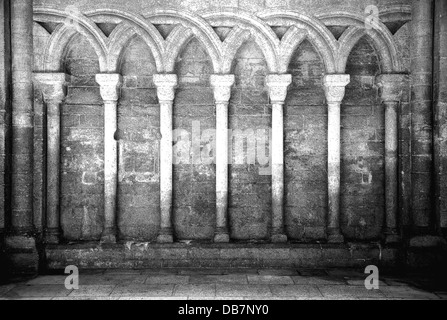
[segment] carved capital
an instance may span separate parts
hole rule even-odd
[[[64,99],[66,95],[66,87],[69,82],[69,76],[64,73],[34,73],[34,80],[37,88],[38,88],[42,91],[43,97],[46,103],[48,103],[52,101],[56,103],[61,103]]]
[[[326,75],[324,78],[324,87],[326,99],[328,103],[341,103],[344,97],[345,93],[345,87],[349,84],[350,80],[350,75],[342,74],[334,74],[330,75]]]
[[[153,77],[153,81],[157,89],[157,95],[160,102],[172,102],[175,97],[175,89],[178,83],[177,75],[173,74],[155,74]]]
[[[268,75],[266,78],[266,85],[269,90],[269,96],[272,103],[279,103],[283,104],[286,98],[287,94],[287,90],[292,81],[292,74],[283,74],[281,75]]]
[[[382,101],[389,102],[400,102],[401,98],[404,87],[408,80],[408,75],[402,74],[383,74],[376,77],[376,84],[380,90],[380,97]]]
[[[117,101],[119,97],[119,90],[122,82],[122,78],[120,74],[97,74],[95,79],[100,86],[100,92],[101,96],[104,101]]]
[[[216,103],[228,103],[231,97],[231,88],[235,81],[235,76],[233,75],[211,75],[210,80],[211,85],[213,88],[214,96]]]

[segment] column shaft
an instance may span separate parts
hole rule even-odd
[[[228,103],[216,103],[216,181],[216,234],[214,240],[216,242],[229,242],[227,215],[228,209],[228,148],[229,144],[228,137]]]
[[[284,219],[283,215],[284,191],[284,136],[283,105],[276,103],[272,105],[272,181],[272,211],[273,215],[272,220],[272,233],[275,235],[284,235]],[[281,239],[276,239],[279,243]]]
[[[385,226],[384,230],[387,243],[392,243],[400,241],[397,228],[398,206],[398,198],[399,188],[398,183],[399,179],[398,170],[399,153],[398,148],[399,144],[398,140],[399,120],[399,115],[398,110],[404,86],[408,85],[408,76],[403,74],[382,74],[377,77],[376,83],[380,90],[380,97],[383,103],[385,110],[385,117],[384,121],[385,125],[385,214]]]
[[[160,228],[157,240],[160,243],[173,243],[173,237],[172,215],[173,189],[173,112],[173,103],[175,96],[175,89],[177,85],[177,76],[174,74],[156,74],[153,78],[154,83],[157,88],[157,94],[160,106],[160,131],[161,133],[160,150]]]
[[[328,241],[331,243],[340,243],[345,241],[340,229],[340,153],[341,146],[340,117],[341,103],[344,97],[346,85],[350,82],[350,75],[335,74],[333,75],[326,75],[324,79],[324,86],[328,108],[328,212],[327,227]]]
[[[45,240],[48,243],[58,244],[60,236],[60,151],[61,129],[60,111],[61,105],[65,97],[65,88],[68,78],[66,74],[62,73],[37,73],[33,76],[36,82],[36,87],[40,88],[45,102],[47,106],[47,152],[46,175],[47,190],[46,191],[46,217]]]
[[[272,136],[271,147],[272,153],[271,157],[272,161],[272,220],[271,241],[275,243],[280,243],[287,242],[287,237],[285,233],[284,222],[284,128],[283,109],[285,100],[287,96],[287,89],[292,81],[292,77],[289,73],[282,75],[269,75],[266,79],[266,84],[269,89],[269,95],[272,106]]]
[[[398,114],[397,110],[398,106],[398,102],[386,102],[385,105],[385,191],[386,213],[385,219],[386,225],[385,232],[387,243],[398,241],[397,230],[398,199]]]
[[[216,152],[215,156],[216,162],[216,226],[214,242],[223,243],[229,242],[228,217],[228,175],[229,153],[228,111],[228,107],[231,96],[231,88],[234,83],[235,79],[234,75],[211,75],[210,82],[213,88],[216,107],[216,144],[215,148]]]
[[[340,145],[341,141],[340,136],[340,103],[329,103],[328,106],[328,202],[328,228],[329,240],[332,242],[343,242],[343,238],[340,231],[340,162]]]
[[[432,174],[433,131],[432,126],[432,82],[433,60],[433,0],[412,0],[412,37],[411,60],[412,94],[411,104],[412,114],[412,174],[412,216],[415,233],[423,235],[429,233],[433,227]]]
[[[117,101],[105,101],[104,104],[104,197],[105,229],[102,237],[102,241],[109,242],[116,242],[116,206],[117,198],[118,176],[118,167],[117,140],[115,139],[115,135],[118,128],[117,125]]]
[[[12,148],[12,201],[11,224],[13,233],[26,233],[32,231],[33,227],[33,81],[32,73],[33,63],[33,0],[16,0],[11,2],[11,35],[12,57],[12,132],[13,139]]]
[[[161,227],[159,239],[160,242],[173,242],[172,217],[173,184],[173,167],[172,144],[173,116],[173,103],[169,101],[167,102],[160,102],[160,129],[162,137],[160,144],[160,193],[161,199],[160,203],[161,209]]]
[[[116,242],[117,232],[117,223],[116,208],[117,198],[118,176],[118,144],[116,135],[117,129],[117,105],[119,97],[119,91],[121,83],[121,76],[118,74],[96,74],[96,80],[100,87],[101,96],[104,102],[104,220],[104,229],[101,237],[101,241],[107,243],[112,243]]]
[[[60,194],[60,116],[60,104],[56,101],[50,101],[47,105],[47,218],[46,242],[51,243],[59,243],[60,223],[60,208],[59,204]]]
[[[447,183],[446,185],[447,178],[447,134],[445,130],[447,126],[447,98],[446,92],[447,92],[447,4],[445,0],[435,0],[434,56],[434,99],[434,138],[434,156],[435,175],[436,179],[435,184],[435,196],[436,226],[437,232],[447,234]]]

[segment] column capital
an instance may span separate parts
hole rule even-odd
[[[270,74],[272,75],[267,75],[266,80],[266,85],[269,90],[269,96],[272,103],[284,103],[285,99],[286,99],[288,86],[292,83],[292,74]]]
[[[400,102],[403,90],[405,84],[409,79],[408,75],[404,74],[381,74],[376,77],[376,84],[380,89],[380,96],[382,101],[389,102],[393,101],[396,102]]]
[[[47,103],[51,101],[62,102],[65,97],[66,93],[66,86],[69,82],[69,76],[64,73],[34,73],[34,80],[37,87],[41,89],[45,102]]]
[[[120,74],[96,74],[95,80],[100,86],[100,92],[101,96],[104,101],[117,101],[119,97],[119,88],[122,82],[122,78]]]
[[[345,90],[346,86],[350,83],[350,75],[344,74],[331,74],[325,76],[323,81],[326,99],[328,103],[340,103],[343,99],[345,94]]]
[[[172,102],[175,97],[175,89],[178,84],[178,79],[176,74],[153,74],[153,81],[157,89],[157,95],[160,102]]]
[[[215,74],[217,75],[211,75],[210,79],[210,83],[213,88],[214,96],[216,103],[228,103],[231,97],[231,88],[235,81],[235,76],[231,74],[221,75]]]

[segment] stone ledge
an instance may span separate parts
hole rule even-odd
[[[371,264],[390,267],[397,265],[399,261],[399,249],[390,247],[379,249],[377,245],[359,244],[354,245],[342,244],[338,245],[330,244],[277,244],[195,244],[189,245],[176,243],[172,244],[145,244],[128,248],[125,244],[101,245],[94,243],[88,244],[62,245],[50,245],[46,247],[47,269],[62,269],[69,265],[75,265],[81,268],[172,268],[176,267],[189,268],[230,268],[277,267],[281,268],[292,267],[324,268],[329,267],[364,267]]]

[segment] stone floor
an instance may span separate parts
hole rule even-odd
[[[379,290],[368,291],[363,284],[366,276],[361,270],[341,269],[319,270],[297,270],[293,269],[267,270],[246,269],[238,270],[205,270],[177,269],[173,270],[81,270],[79,277],[79,290],[67,290],[64,285],[66,275],[44,275],[29,279],[13,279],[7,284],[0,285],[0,300],[19,299],[48,299],[59,300],[63,299],[114,300],[151,300],[166,299],[183,300],[187,299],[224,300],[277,300],[362,299],[447,299],[447,288],[445,280],[422,274],[408,274],[404,276],[394,273],[380,274]]]

